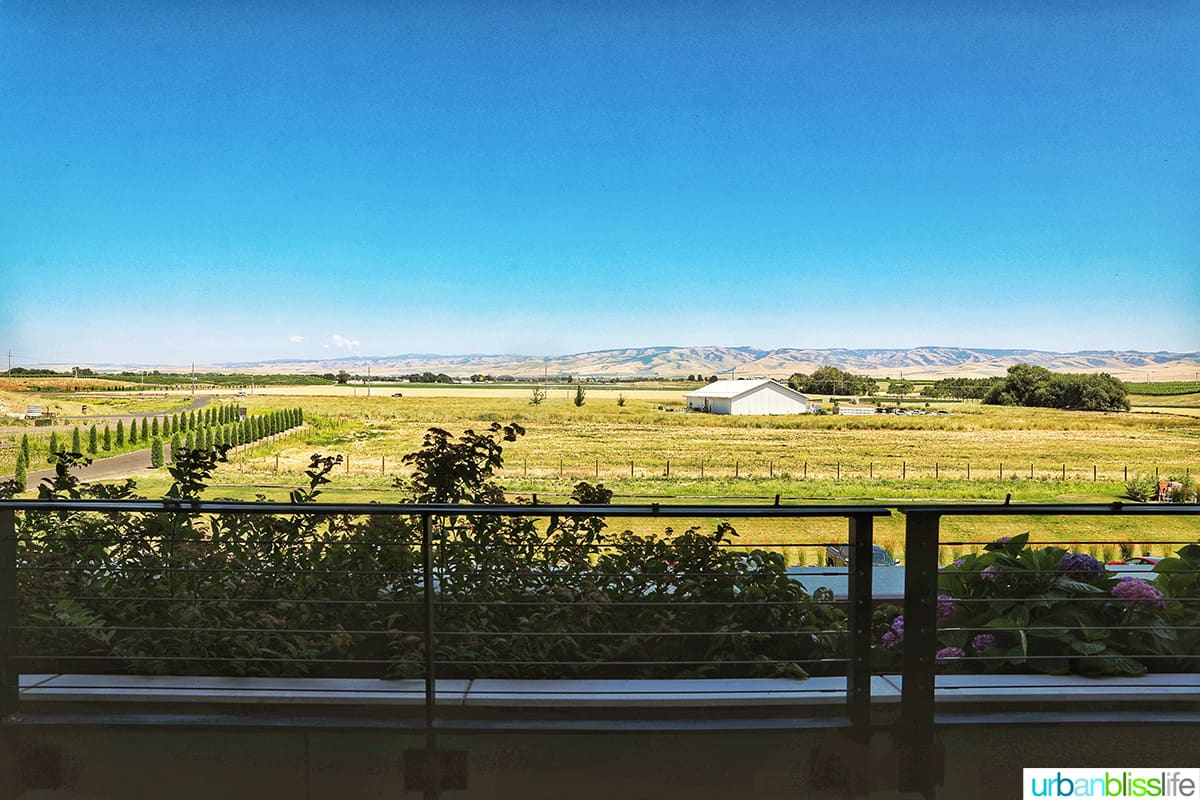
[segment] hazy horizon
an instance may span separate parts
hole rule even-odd
[[[1200,48],[1200,5],[1179,2],[979,7],[929,1],[900,8],[854,3],[823,6],[602,4],[253,4],[125,2],[97,5],[7,0],[0,7],[0,278],[0,346],[15,364],[221,363],[418,352],[561,355],[676,341],[730,341],[757,348],[907,349],[942,340],[990,349],[1200,351]]]

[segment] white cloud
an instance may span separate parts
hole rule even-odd
[[[334,347],[351,351],[360,346],[360,341],[348,338],[338,334],[333,334],[331,338]]]
[[[296,343],[300,343],[304,341],[305,337],[301,335],[294,335],[289,337],[289,342]]]

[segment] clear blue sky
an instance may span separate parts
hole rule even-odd
[[[0,10],[0,344],[15,362],[196,362],[410,352],[555,354],[622,346],[714,344],[772,347],[902,347],[929,344],[1050,349],[1200,350],[1200,9],[1196,2],[978,3],[521,3],[73,2],[2,0]]]

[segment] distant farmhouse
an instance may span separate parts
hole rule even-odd
[[[733,380],[716,381],[686,395],[688,410],[708,413],[742,415],[776,415],[813,413],[820,405],[812,403],[807,396],[771,379]]]

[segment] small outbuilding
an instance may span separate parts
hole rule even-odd
[[[817,407],[807,396],[771,379],[733,380],[716,381],[686,395],[688,410],[709,413],[743,415],[775,415],[811,413]]]

